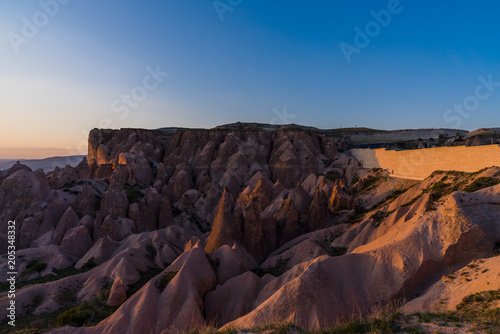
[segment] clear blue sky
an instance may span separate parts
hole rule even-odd
[[[327,128],[361,126],[383,129],[441,127],[469,129],[500,126],[500,84],[485,87],[478,78],[500,83],[499,3],[494,1],[399,1],[320,0],[316,1],[212,0],[113,1],[91,0],[50,0],[28,1],[0,0],[0,158],[16,158],[85,153],[86,133],[92,128],[107,125],[112,128],[131,127],[155,128],[172,126],[209,127],[236,121],[272,123],[290,122]],[[358,48],[348,63],[341,48],[342,42]],[[372,11],[390,13],[390,22],[376,23]],[[356,27],[370,35],[356,45]],[[471,111],[456,112],[452,106],[465,103]],[[161,72],[158,83],[147,73],[157,69]]]

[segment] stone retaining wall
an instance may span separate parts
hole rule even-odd
[[[487,167],[496,166],[500,166],[500,145],[485,145],[469,147],[464,146],[450,147],[444,147],[399,151],[382,149],[351,149],[350,154],[360,162],[364,168],[381,168],[386,169],[390,172],[392,176],[401,178],[422,180],[429,176],[434,170],[453,170],[469,172],[474,172]]]

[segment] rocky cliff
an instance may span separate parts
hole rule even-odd
[[[76,167],[57,168],[49,174],[19,164],[0,173],[0,210],[2,247],[7,244],[7,221],[16,220],[17,271],[18,289],[16,294],[17,316],[24,320],[25,327],[40,331],[71,332],[90,333],[161,333],[182,332],[210,324],[220,328],[246,328],[264,325],[270,321],[291,322],[308,329],[325,328],[340,320],[365,314],[382,305],[401,300],[412,312],[454,308],[461,301],[456,298],[442,304],[441,300],[467,285],[467,294],[490,289],[500,289],[499,281],[494,279],[472,280],[453,285],[447,284],[443,278],[479,258],[485,267],[497,263],[488,259],[498,251],[500,239],[499,169],[494,167],[474,173],[437,172],[422,181],[394,179],[381,169],[363,169],[356,160],[344,152],[349,146],[349,134],[294,126],[273,126],[233,124],[212,129],[94,130],[89,134],[89,156]],[[0,286],[0,317],[6,320],[7,286]],[[0,262],[0,279],[5,282],[8,262],[5,256]]]

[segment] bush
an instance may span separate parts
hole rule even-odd
[[[143,188],[139,185],[135,185],[125,184],[123,187],[126,193],[129,204],[136,203],[140,202],[144,196],[143,191],[142,193]]]
[[[276,277],[278,277],[285,273],[288,269],[288,266],[290,259],[282,259],[280,258],[273,267],[269,267],[264,269],[260,267],[252,270],[254,273],[260,277],[262,277],[267,274],[270,274]]]
[[[499,183],[500,183],[500,180],[496,178],[492,177],[479,177],[478,179],[474,180],[471,184],[466,187],[465,187],[464,191],[471,193],[484,188],[493,186]]]
[[[67,310],[67,311],[64,312],[57,317],[57,326],[63,326],[68,324],[74,326],[79,327],[84,325],[89,316],[89,314],[84,312],[78,307]]]
[[[157,280],[155,284],[156,288],[161,292],[159,293],[163,292],[166,287],[171,280],[176,276],[180,269],[178,269],[176,270],[167,272],[162,275],[160,279]]]
[[[146,246],[146,250],[147,252],[146,257],[152,262],[154,262],[155,258],[156,258],[157,252],[156,248],[151,244],[147,244]]]
[[[36,259],[28,262],[28,263],[25,270],[24,269],[23,275],[29,275],[35,272],[38,272],[39,274],[47,268],[47,263],[45,263],[37,259]]]
[[[343,179],[343,177],[338,171],[334,170],[331,170],[327,172],[326,171],[325,176],[326,178],[332,181],[341,180]]]
[[[331,241],[328,239],[320,239],[315,241],[316,243],[317,244],[321,247],[332,257],[339,256],[346,254],[348,249],[347,247],[332,247],[331,245]]]

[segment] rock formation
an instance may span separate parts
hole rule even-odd
[[[211,324],[219,328],[253,328],[273,321],[292,322],[306,330],[323,328],[343,320],[368,314],[374,309],[396,300],[403,300],[402,310],[407,313],[452,310],[470,293],[499,289],[497,254],[500,240],[500,168],[492,167],[473,173],[438,171],[423,180],[407,180],[390,177],[389,171],[363,168],[347,151],[353,144],[404,137],[404,133],[355,133],[361,129],[338,131],[307,128],[294,125],[282,126],[236,123],[208,130],[168,128],[151,131],[136,129],[90,131],[88,158],[75,167],[66,167],[47,173],[18,164],[0,173],[0,241],[7,246],[8,220],[16,220],[17,270],[16,312],[19,319],[33,313],[42,319],[50,314],[57,317],[60,328],[45,328],[42,322],[29,324],[37,331],[92,333],[172,333],[192,330]],[[0,318],[5,319],[9,299],[4,289],[0,294]],[[7,280],[8,259],[4,256],[0,261],[0,279]],[[428,133],[431,138],[437,137],[438,132],[422,130],[408,134],[413,140]],[[470,143],[481,144],[483,140],[468,136]],[[89,326],[75,328],[84,322]]]

